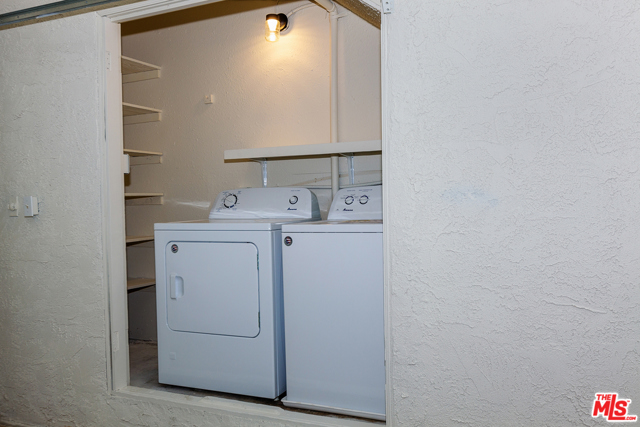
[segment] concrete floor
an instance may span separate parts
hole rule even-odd
[[[369,422],[380,425],[385,424],[381,422],[359,418],[293,408],[284,406],[278,399],[275,400],[225,393],[160,384],[158,380],[157,347],[157,343],[148,342],[142,341],[130,340],[129,344],[130,362],[130,385],[143,388],[166,391],[186,395],[202,397],[211,396],[280,407],[288,411],[300,412],[337,418],[356,419]]]

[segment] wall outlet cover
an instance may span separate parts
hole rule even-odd
[[[25,196],[24,199],[24,216],[27,217],[32,217],[36,215],[38,215],[38,206],[37,197],[33,196]]]

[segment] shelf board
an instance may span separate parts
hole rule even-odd
[[[224,160],[245,160],[296,157],[325,156],[342,154],[363,153],[380,153],[382,149],[381,140],[375,140],[373,141],[362,141],[305,145],[287,146],[269,147],[245,149],[225,150],[224,155]]]
[[[124,193],[125,199],[145,198],[156,197],[162,197],[164,193]]]
[[[123,121],[124,124],[132,124],[150,122],[157,121],[161,121],[161,116],[162,110],[142,106],[123,102],[122,104],[124,120]]]
[[[131,116],[148,114],[155,113],[161,113],[161,110],[142,106],[129,103],[123,102],[123,115],[126,117]]]
[[[160,70],[160,67],[155,65],[138,60],[125,56],[121,56],[121,64],[122,74],[130,74],[148,71],[156,70]]]
[[[127,83],[157,78],[160,78],[160,67],[155,65],[124,56],[122,56],[121,59],[122,83]]]
[[[129,244],[140,243],[144,242],[153,241],[154,240],[154,236],[126,236],[126,243]]]
[[[155,285],[155,279],[151,278],[137,278],[133,279],[129,278],[128,280],[127,278],[127,290],[129,291],[136,290]]]
[[[145,151],[141,150],[124,149],[124,154],[127,154],[132,157],[156,156],[161,156],[164,154],[160,152]]]

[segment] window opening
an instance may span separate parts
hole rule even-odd
[[[157,182],[152,175],[169,162],[166,153],[152,145],[162,136],[157,122],[169,122],[176,112],[167,112],[182,106],[178,98],[176,105],[162,105],[161,91],[153,91],[161,79],[168,79],[173,71],[162,67],[170,57],[149,58],[143,46],[161,42],[154,37],[160,31],[174,32],[187,30],[188,25],[202,26],[206,20],[227,17],[228,22],[236,14],[245,12],[238,9],[242,5],[234,4],[227,7],[231,9],[224,13],[219,2],[209,6],[206,14],[201,13],[206,8],[193,8],[122,24],[123,68],[123,100],[132,102],[123,103],[124,123],[124,154],[128,155],[132,167],[132,173],[125,177],[125,192],[127,223],[127,239],[128,299],[130,373],[130,385],[143,388],[157,389],[185,395],[231,397],[223,393],[159,384],[157,376],[157,349],[154,338],[155,324],[155,293],[153,263],[153,231],[138,217],[145,217],[163,222],[162,215],[151,210],[168,210],[179,219],[192,219],[178,213],[182,207],[194,216],[208,209],[209,200],[172,202],[170,206],[164,204],[164,192],[152,185],[142,192],[138,185]],[[381,182],[381,170],[374,165],[381,163],[379,157],[348,155],[341,164],[341,169],[348,172],[341,182],[348,186],[357,184],[353,165],[360,160],[365,167],[359,182]],[[195,115],[203,116],[224,97],[217,98],[208,88],[203,90],[202,103],[189,105]],[[281,405],[280,399],[264,399],[233,394],[235,400],[282,407],[290,411],[306,411]],[[201,77],[208,72],[214,80],[216,74],[204,63],[189,65],[194,69],[177,78],[188,80]],[[316,180],[302,183],[319,191],[328,191],[331,186]],[[245,67],[242,85],[249,88],[258,83],[251,81],[252,72]],[[223,58],[228,73],[237,59],[233,55]],[[252,95],[249,89],[246,93],[234,93],[236,104]],[[173,143],[185,150],[193,149],[188,141],[178,139]],[[151,101],[148,107],[139,104],[136,98],[145,93]],[[193,178],[193,170],[182,169],[176,172]],[[144,41],[137,46],[126,40],[136,38]],[[205,45],[210,42],[203,42],[194,29],[194,39]],[[269,6],[261,7],[259,13],[275,7],[269,1]],[[244,175],[251,175],[254,171],[244,165]],[[342,416],[319,411],[319,415],[338,417]],[[224,27],[219,34],[211,35],[211,40],[221,38]],[[276,186],[286,179],[276,175]],[[224,115],[226,105],[216,111]],[[221,161],[221,157],[204,159]],[[146,318],[151,324],[144,325]],[[199,49],[195,46],[184,49]],[[259,41],[261,34],[254,37]],[[246,49],[252,46],[242,45]],[[145,209],[147,213],[139,215]]]

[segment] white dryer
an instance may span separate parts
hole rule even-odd
[[[383,263],[381,186],[341,189],[336,195],[330,209],[327,221],[283,225],[283,276],[285,315],[287,394],[283,404],[290,406],[385,420],[385,378],[383,312]]]
[[[154,224],[155,244],[159,383],[268,398],[274,398],[286,391],[285,376],[281,257],[281,227],[283,223],[320,219],[316,196],[305,188],[253,188],[224,191],[216,198],[208,220]]]

